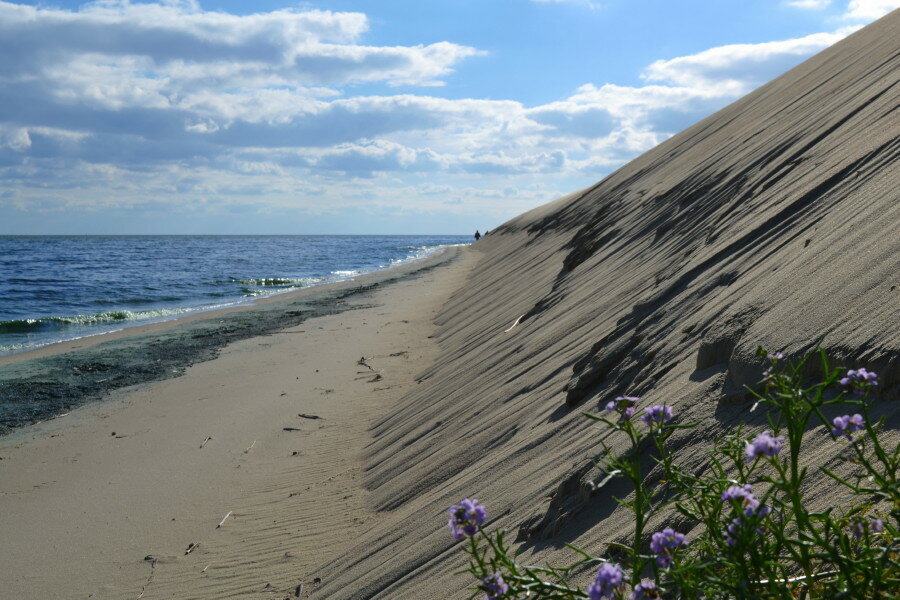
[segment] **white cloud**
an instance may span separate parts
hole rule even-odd
[[[822,9],[827,7],[831,4],[831,0],[787,0],[787,5],[797,8],[804,9]]]
[[[900,0],[850,0],[844,18],[850,20],[858,20],[869,21],[877,19],[900,7]]]
[[[831,33],[818,33],[799,38],[754,44],[736,44],[717,47],[688,56],[656,61],[649,66],[643,75],[647,81],[669,81],[680,85],[694,87],[727,86],[735,93],[742,94],[783,72],[807,58],[842,39],[852,32],[854,28],[845,28]]]

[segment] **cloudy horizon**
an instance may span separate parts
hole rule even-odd
[[[616,0],[498,0],[488,3],[436,3],[424,10],[404,1],[371,7],[365,2],[258,3],[250,14],[238,2],[135,2],[105,0],[87,3],[0,4],[0,223],[0,234],[91,233],[461,233],[496,225],[524,211],[591,184],[667,138],[726,105],[900,5],[900,0],[770,0],[745,3],[738,16],[719,14],[712,2],[691,2],[674,9],[661,2],[626,3]],[[696,31],[677,31],[678,19],[697,21]],[[627,24],[647,22],[646,31]]]

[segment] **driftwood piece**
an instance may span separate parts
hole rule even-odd
[[[216,527],[216,529],[220,528],[231,515],[232,515],[233,511],[229,511],[222,519],[218,524]]]
[[[245,454],[249,453],[249,452],[254,446],[256,442],[256,440],[254,440],[251,444],[251,445],[247,447],[244,451]]]
[[[509,332],[518,325],[521,320],[525,315],[524,313],[523,315],[522,315],[516,319],[510,327],[504,331],[504,333],[508,333]]]
[[[184,554],[187,555],[191,553],[198,548],[200,544],[198,543],[190,543],[186,549]]]
[[[212,438],[211,436],[207,436],[205,440],[201,443],[200,448],[203,448]]]

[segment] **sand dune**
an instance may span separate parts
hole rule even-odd
[[[587,482],[598,475],[590,462],[595,432],[580,414],[623,392],[670,404],[687,421],[701,421],[701,426],[675,438],[681,457],[690,462],[731,424],[753,423],[743,386],[757,381],[763,366],[753,355],[758,345],[800,356],[819,339],[838,362],[872,368],[883,377],[882,400],[878,408],[896,433],[896,402],[900,385],[900,165],[900,11],[896,11],[655,148],[594,186],[509,221],[472,247],[481,256],[468,281],[438,314],[440,357],[420,375],[421,382],[390,415],[377,422],[367,452],[366,485],[383,522],[340,559],[323,566],[324,583],[315,598],[465,598],[466,578],[450,574],[465,563],[445,529],[443,511],[460,497],[477,496],[522,545],[529,560],[554,560],[565,542],[575,542],[596,552],[623,533],[624,517],[606,490],[592,497]],[[820,464],[833,460],[837,448],[825,434],[812,434],[809,458]],[[808,496],[815,503],[839,502],[826,482],[815,480]]]

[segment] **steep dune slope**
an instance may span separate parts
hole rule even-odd
[[[531,560],[554,560],[564,542],[576,542],[596,552],[624,533],[625,517],[610,499],[618,485],[592,493],[587,483],[598,474],[589,462],[598,433],[580,414],[623,392],[673,405],[681,418],[702,424],[676,438],[683,459],[692,461],[732,424],[753,423],[743,386],[757,382],[762,366],[753,354],[758,345],[799,356],[819,338],[837,360],[877,370],[883,381],[879,410],[896,429],[896,402],[900,387],[900,59],[900,11],[896,11],[655,148],[592,187],[530,212],[500,227],[471,249],[482,256],[467,285],[458,291],[437,319],[442,355],[392,415],[374,426],[366,482],[390,526],[373,531],[341,562],[323,567],[319,598],[464,598],[465,577],[451,575],[465,563],[444,527],[446,507],[464,496],[478,496],[517,538]],[[838,447],[818,431],[811,436],[810,459],[819,464],[833,461]],[[813,501],[834,503],[833,490],[818,480],[809,492]]]

